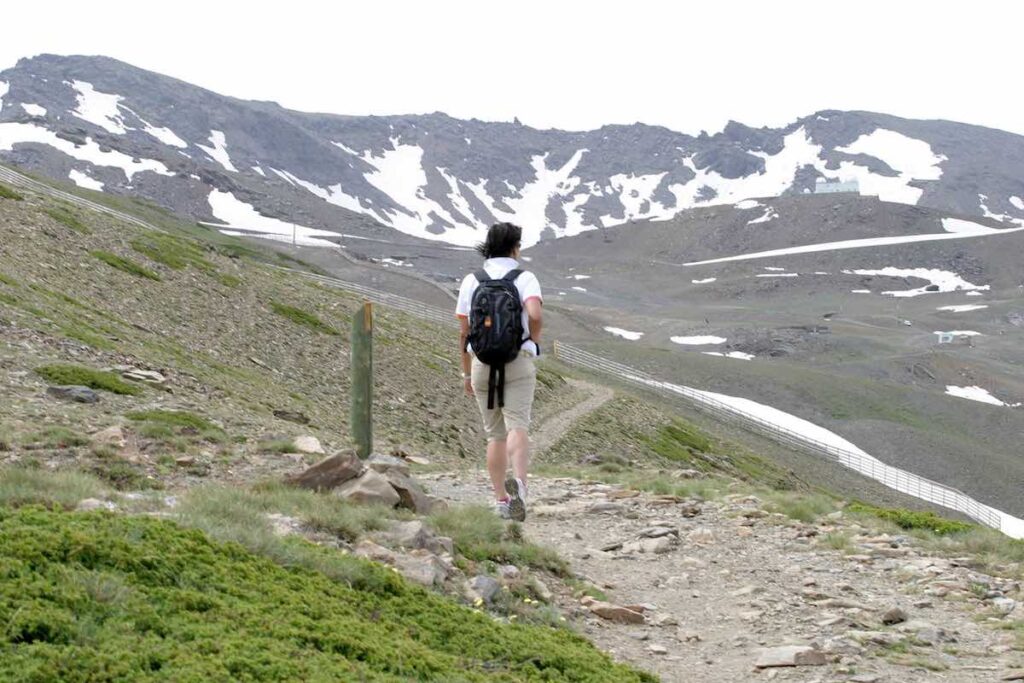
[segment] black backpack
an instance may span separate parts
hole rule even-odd
[[[479,284],[473,295],[469,319],[470,331],[467,339],[480,362],[490,367],[488,386],[488,409],[494,409],[496,394],[499,407],[504,405],[505,364],[513,361],[518,356],[523,342],[522,304],[514,282],[523,270],[513,269],[502,278],[493,279],[483,270],[474,274]]]

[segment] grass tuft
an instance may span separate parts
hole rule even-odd
[[[286,318],[294,323],[311,329],[315,331],[335,336],[340,334],[338,330],[325,323],[313,314],[298,308],[275,301],[271,301],[270,304],[272,310],[279,315]]]
[[[21,201],[25,198],[20,194],[4,184],[0,184],[0,199],[5,199],[17,201]]]
[[[850,513],[870,515],[893,523],[900,528],[906,530],[925,530],[939,536],[964,533],[972,530],[976,526],[969,523],[946,519],[931,512],[922,512],[896,508],[882,508],[860,503],[852,503],[846,508]]]
[[[109,252],[100,250],[96,250],[89,253],[95,258],[117,269],[130,274],[159,282],[162,278],[156,273],[128,259]]]
[[[85,235],[91,234],[91,230],[68,208],[63,206],[57,206],[45,209],[45,212],[48,216],[72,230]]]
[[[116,374],[71,364],[52,364],[35,368],[35,372],[52,384],[63,386],[78,385],[122,395],[137,395],[141,393],[141,388],[123,380]]]
[[[0,507],[17,507],[27,505],[43,505],[49,507],[58,505],[66,509],[74,508],[80,501],[89,498],[103,498],[107,490],[98,479],[87,474],[71,471],[52,472],[44,470],[18,466],[0,468]]]
[[[89,444],[89,438],[64,426],[49,426],[29,436],[26,442],[41,447],[55,449],[65,449]]]
[[[441,534],[452,538],[457,551],[468,559],[474,561],[490,561],[549,571],[559,576],[569,576],[568,564],[552,550],[523,541],[520,527],[516,524],[507,524],[484,506],[465,506],[437,512],[430,516],[430,523]]]

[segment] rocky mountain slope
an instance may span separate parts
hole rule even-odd
[[[527,228],[526,243],[646,219],[667,219],[691,207],[736,203],[745,199],[815,191],[816,180],[858,181],[860,192],[886,200],[1020,223],[1024,222],[1024,136],[959,123],[907,120],[876,113],[828,111],[814,113],[780,129],[756,129],[734,122],[717,134],[693,136],[647,125],[609,126],[593,131],[536,130],[519,124],[456,120],[443,114],[362,117],[294,112],[272,103],[239,101],[107,58],[43,56],[23,60],[0,75],[0,154],[10,162],[91,188],[139,195],[194,218],[291,239],[293,222],[307,243],[351,243],[354,237],[395,237],[384,225],[411,236],[466,246],[478,241],[485,226],[497,220],[512,219]]]

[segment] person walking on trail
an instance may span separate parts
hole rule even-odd
[[[497,223],[489,229],[486,239],[476,248],[485,260],[481,269],[466,276],[461,283],[456,310],[460,323],[460,352],[465,393],[475,397],[481,413],[487,438],[487,465],[496,501],[496,512],[502,518],[523,521],[526,515],[527,477],[530,444],[528,434],[536,381],[535,358],[541,353],[539,344],[542,327],[542,296],[539,281],[533,273],[520,269],[521,228],[510,223]],[[505,479],[510,460],[513,475]]]

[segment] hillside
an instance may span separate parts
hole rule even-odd
[[[717,683],[749,674],[765,649],[798,643],[833,676],[849,678],[865,671],[902,680],[928,680],[934,670],[952,670],[967,682],[1019,669],[1021,547],[992,532],[925,514],[851,506],[827,492],[831,484],[868,502],[916,505],[852,474],[645,395],[603,387],[549,360],[542,366],[538,410],[535,516],[524,527],[506,526],[485,510],[477,416],[451,380],[454,331],[382,306],[377,309],[378,450],[424,455],[431,465],[411,468],[445,506],[426,517],[283,487],[278,480],[322,456],[297,453],[297,437],[316,436],[329,454],[347,446],[346,324],[359,299],[302,275],[305,265],[132,202],[124,205],[168,232],[158,233],[34,193],[4,187],[0,205],[0,330],[5,401],[0,408],[0,519],[8,576],[0,617],[14,626],[0,643],[3,663],[19,674],[87,681],[183,674],[293,680],[360,675],[369,680],[648,680],[685,681],[698,664]],[[92,384],[98,403],[68,403],[46,390],[69,381]],[[890,602],[915,603],[905,627],[881,622]],[[925,587],[903,579],[903,562],[935,579]],[[580,633],[634,668],[617,665],[569,631]],[[816,572],[848,588],[811,590]],[[430,298],[438,294],[411,278],[405,286]],[[605,617],[612,612],[633,621],[624,625]],[[792,575],[805,587],[794,594]]]
[[[720,133],[693,135],[645,125],[607,126],[591,131],[536,130],[520,124],[457,120],[442,113],[414,116],[351,116],[290,111],[273,103],[236,100],[105,57],[40,55],[0,73],[0,152],[5,160],[58,179],[70,179],[83,187],[143,197],[191,218],[225,224],[228,229],[288,239],[294,223],[306,244],[354,244],[362,238],[393,240],[414,245],[424,240],[466,246],[479,241],[482,230],[497,220],[512,220],[526,226],[526,243],[649,219],[664,220],[695,207],[730,205],[745,199],[814,192],[817,180],[858,181],[860,192],[889,201],[1020,224],[1024,219],[1024,186],[1017,172],[1024,160],[1024,137],[956,122],[907,120],[880,113],[831,111],[813,112],[782,128],[754,128],[732,121]]]

